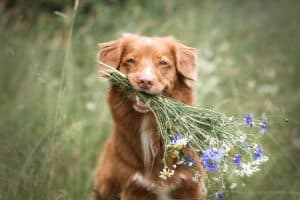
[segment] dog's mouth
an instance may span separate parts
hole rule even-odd
[[[139,97],[137,96],[135,96],[133,100],[133,108],[138,112],[142,113],[146,113],[150,111],[149,108],[145,102],[141,101]]]

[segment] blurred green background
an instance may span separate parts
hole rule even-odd
[[[230,115],[241,116],[246,112],[254,113],[259,118],[266,112],[270,125],[269,132],[264,138],[265,152],[271,158],[261,171],[251,178],[236,180],[237,188],[226,192],[226,199],[271,199],[300,199],[300,119],[299,115],[300,97],[300,1],[260,1],[256,0],[238,1],[182,1],[168,0],[164,1],[128,0],[89,0],[81,1],[75,6],[72,0],[5,0],[0,2],[0,169],[0,199],[39,199],[51,200],[68,199],[72,200],[93,199],[92,185],[94,169],[103,144],[111,130],[111,121],[106,99],[108,84],[97,77],[96,55],[98,50],[97,43],[116,39],[124,32],[128,32],[152,36],[172,35],[186,44],[198,48],[199,64],[199,80],[195,84],[197,92],[197,105],[212,108]]]

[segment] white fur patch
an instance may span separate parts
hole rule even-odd
[[[187,180],[187,176],[185,174],[181,173],[180,172],[179,176],[181,179],[186,180]]]
[[[151,66],[149,65],[150,66],[145,66],[142,72],[139,72],[144,76],[145,76],[150,79],[155,79],[154,76],[154,72]]]
[[[155,148],[153,143],[152,136],[149,130],[149,116],[145,116],[142,120],[140,131],[141,131],[141,141],[143,153],[144,159],[144,164],[146,168],[150,168],[152,166],[155,155]]]
[[[132,176],[133,181],[134,181],[139,184],[143,187],[147,188],[151,190],[155,189],[154,188],[152,188],[156,186],[146,178],[139,173],[135,173],[133,177]]]
[[[136,183],[145,188],[149,190],[149,191],[153,191],[157,196],[158,200],[171,200],[169,196],[169,193],[177,187],[174,185],[164,186],[160,186],[156,184],[139,173],[136,173],[132,178]]]
[[[151,45],[152,41],[150,38],[146,38],[146,43],[149,45]]]

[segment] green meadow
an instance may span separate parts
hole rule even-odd
[[[97,62],[98,43],[116,39],[126,32],[152,36],[173,36],[187,45],[197,48],[198,58],[198,81],[194,84],[196,91],[197,106],[211,108],[229,115],[242,118],[245,113],[253,113],[255,117],[260,119],[265,113],[269,122],[269,131],[263,138],[264,149],[270,160],[262,166],[262,170],[251,177],[231,180],[237,185],[233,189],[225,191],[225,199],[242,200],[254,199],[273,200],[289,199],[294,200],[300,199],[300,41],[300,1],[295,0],[263,1],[252,0],[204,1],[189,0],[185,1],[107,0],[98,1],[94,0],[81,1],[74,6],[74,2],[70,0],[59,1],[55,0],[29,1],[16,0],[0,2],[0,200],[77,200],[94,199],[92,188],[94,170],[104,142],[111,132],[112,124],[107,99],[108,82],[99,78]],[[215,189],[211,189],[209,198],[214,200]]]

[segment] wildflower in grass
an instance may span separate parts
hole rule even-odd
[[[172,170],[167,167],[166,167],[161,171],[160,172],[160,176],[158,177],[164,180],[166,180],[174,175],[174,170]]]
[[[225,198],[224,192],[222,191],[218,191],[220,192],[216,192],[215,195],[215,199],[218,200],[224,200]]]
[[[229,169],[228,164],[224,163],[224,165],[222,167],[222,172],[224,175],[228,173],[229,171]]]
[[[254,160],[258,160],[262,158],[263,156],[263,148],[261,147],[257,147],[259,148],[256,148],[253,154],[253,158]]]
[[[189,141],[188,138],[186,138],[179,134],[176,134],[172,135],[170,139],[171,139],[171,143],[167,146],[172,149],[181,150],[187,145]]]
[[[240,167],[241,163],[241,155],[240,154],[237,154],[233,155],[233,163],[236,167]]]
[[[251,163],[241,163],[241,169],[234,170],[233,173],[237,175],[242,177],[245,176],[250,176],[254,173],[260,170],[259,169],[259,168],[257,164],[253,162]]]
[[[92,112],[96,110],[96,106],[95,102],[91,101],[88,101],[86,104],[86,109]]]
[[[199,171],[195,171],[192,177],[192,180],[195,182],[199,182],[201,179],[201,175]]]
[[[253,114],[246,113],[244,116],[244,125],[247,127],[252,127],[254,124],[254,119]]]
[[[232,183],[230,186],[231,191],[232,190],[236,188],[237,187],[237,183]]]
[[[203,163],[204,168],[208,170],[209,171],[216,172],[219,168],[220,167],[219,163],[222,158],[223,158],[223,154],[220,150],[216,149],[212,148],[214,149],[208,149],[206,150],[201,158],[201,162]]]
[[[264,118],[261,123],[261,125],[260,130],[262,134],[266,134],[268,129],[267,118]]]
[[[269,158],[268,156],[262,156],[260,159],[256,160],[253,161],[253,164],[258,166],[265,162],[266,162],[270,159]]]
[[[183,161],[183,165],[187,167],[194,167],[195,166],[195,162],[192,157],[192,156],[187,154],[187,155],[184,156]]]

